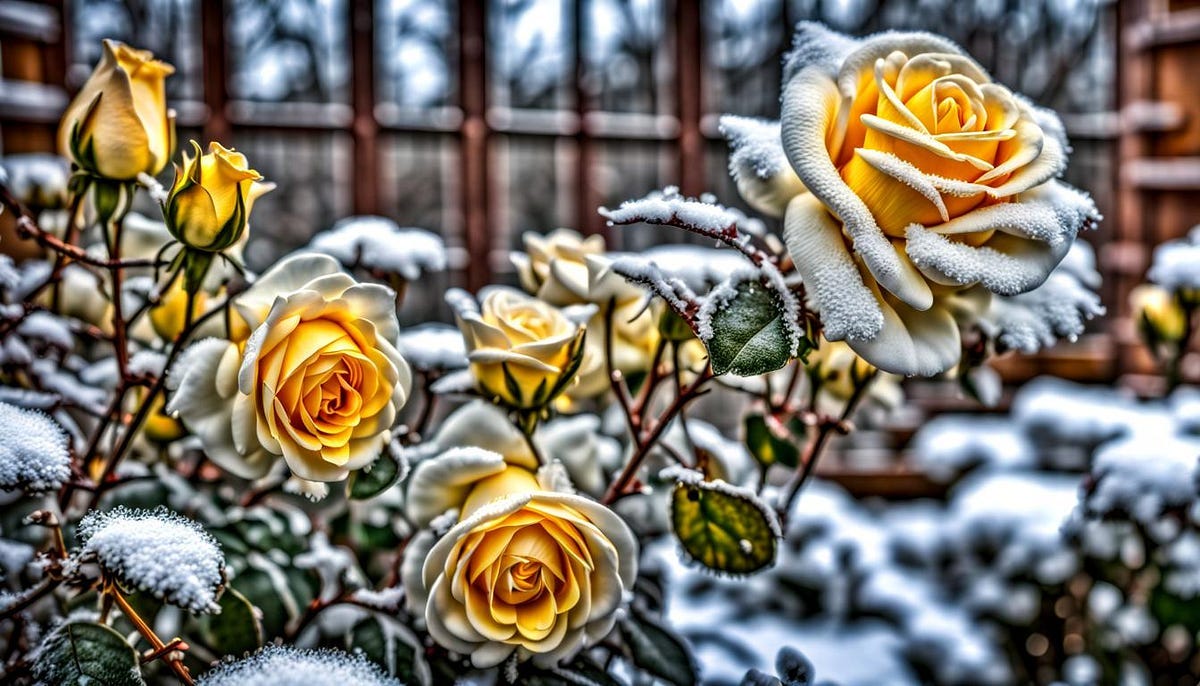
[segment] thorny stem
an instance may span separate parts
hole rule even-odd
[[[204,314],[182,330],[172,346],[163,366],[162,373],[158,375],[131,422],[123,433],[120,440],[109,456],[97,481],[97,489],[93,492],[88,508],[94,508],[104,490],[106,483],[122,459],[132,443],[134,437],[148,416],[158,395],[163,391],[168,372],[187,341],[197,328],[210,318],[223,311],[228,303],[226,302]]]
[[[638,216],[619,221],[611,219],[608,220],[611,225],[628,225],[640,223],[669,226],[677,228],[709,238],[713,238],[722,242],[746,256],[754,265],[760,267],[765,263],[776,264],[776,257],[741,238],[749,235],[740,233],[736,222],[729,225],[718,231],[703,228],[693,223],[685,221],[679,217],[678,213],[673,213],[665,219],[647,216]]]
[[[136,612],[115,585],[107,585],[104,590],[105,594],[111,597],[121,611],[130,621],[141,635],[149,641],[154,649],[153,655],[157,656],[169,652],[167,646]],[[167,663],[183,683],[192,686],[194,683],[186,666],[179,659],[166,659]]]
[[[610,505],[626,493],[642,463],[674,418],[694,399],[709,391],[701,387],[714,376],[710,365],[695,380],[678,394],[667,409],[656,421],[646,436],[640,436],[635,433],[634,438],[637,443],[637,448],[622,471],[609,487],[601,502]]]
[[[866,395],[866,391],[879,373],[874,370],[856,384],[839,417],[835,420],[828,417],[820,418],[817,435],[806,451],[796,471],[784,488],[781,494],[777,511],[781,523],[784,523],[795,499],[804,485],[811,476],[829,440],[835,432],[844,433],[846,429],[846,424],[861,401]]]
[[[612,390],[622,409],[628,425],[634,430],[634,419],[630,408],[631,400],[627,386],[623,381],[623,376],[620,371],[615,369],[613,365],[613,346],[615,306],[615,297],[609,301],[605,314],[605,320],[606,324],[604,346],[606,370],[611,384]]]
[[[129,357],[127,337],[127,323],[124,318],[123,309],[123,266],[109,266],[112,294],[113,344],[118,370],[118,378],[123,380],[128,378],[128,363]],[[118,217],[111,223],[111,245],[109,249],[110,257],[119,263],[121,252],[121,244],[123,228],[123,217]]]
[[[0,623],[20,613],[54,590],[62,582],[62,578],[52,577],[45,577],[38,584],[27,591],[25,596],[15,601],[2,611],[0,611]]]

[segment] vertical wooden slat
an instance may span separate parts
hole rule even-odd
[[[228,56],[225,29],[226,0],[207,0],[200,3],[201,21],[202,65],[204,101],[209,113],[204,126],[204,135],[207,141],[224,141],[228,146],[232,141],[232,130],[226,108],[228,97],[227,75],[228,71]]]
[[[486,35],[486,3],[469,0],[463,0],[459,6],[460,83],[463,120],[460,136],[462,173],[462,203],[465,226],[464,234],[469,261],[466,284],[469,289],[477,290],[491,281],[490,253],[488,165],[488,132],[486,118],[487,94],[485,41]]]
[[[379,208],[378,178],[380,179],[378,125],[374,112],[375,104],[374,54],[375,50],[374,19],[374,0],[352,0],[351,6],[352,86],[354,165],[355,175],[366,182],[353,183],[353,207],[357,214],[378,214]]]
[[[704,142],[700,127],[702,114],[702,71],[704,60],[701,21],[701,3],[690,0],[675,0],[676,50],[675,60],[679,124],[679,175],[681,192],[689,196],[696,196],[705,191],[705,179]]]
[[[611,246],[614,238],[609,228],[596,211],[600,203],[593,181],[593,169],[596,160],[595,147],[588,126],[588,113],[591,109],[590,95],[585,85],[587,76],[584,58],[584,22],[585,0],[574,0],[572,22],[575,99],[576,112],[579,120],[579,126],[576,136],[575,199],[576,225],[578,230],[586,235],[603,232],[607,243]]]

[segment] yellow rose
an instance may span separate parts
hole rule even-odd
[[[273,183],[262,183],[263,178],[257,171],[250,169],[245,156],[216,142],[210,143],[209,152],[202,154],[198,143],[191,141],[193,156],[183,155],[184,167],[176,169],[176,177],[167,201],[165,213],[168,227],[175,238],[189,247],[210,252],[222,251],[238,242],[243,237],[254,200],[274,188]]]
[[[491,287],[483,291],[479,310],[474,310],[474,301],[462,291],[452,291],[459,327],[463,334],[471,370],[480,391],[489,398],[497,399],[513,409],[532,409],[544,407],[571,383],[582,360],[586,327],[570,319],[559,309],[509,288]]]
[[[264,476],[279,455],[297,478],[312,482],[334,482],[373,462],[385,446],[398,413],[409,397],[412,371],[395,347],[399,332],[392,290],[376,284],[360,284],[342,271],[333,257],[305,254],[288,257],[266,273],[233,304],[252,334],[241,344],[210,338],[188,348],[170,373],[169,385],[174,391],[167,411],[178,415],[201,440],[210,459],[243,479]]]
[[[757,198],[777,197],[767,190],[793,186],[776,178],[793,174],[800,182],[784,213],[784,240],[830,341],[846,340],[857,353],[882,370],[908,375],[932,375],[953,367],[961,355],[960,331],[954,315],[955,301],[969,289],[1011,296],[1038,287],[1068,251],[1078,231],[1100,220],[1089,197],[1055,180],[1065,166],[1067,147],[1062,125],[1052,112],[1038,108],[991,80],[984,70],[950,41],[929,34],[887,32],[859,40],[836,34],[816,24],[802,23],[786,66],[779,145],[769,146],[770,127],[762,127],[731,140],[745,169],[756,159],[769,171],[781,148],[791,166],[765,178],[743,173],[740,186],[763,187]]]
[[[1183,340],[1187,325],[1186,314],[1177,297],[1169,291],[1158,286],[1147,284],[1134,287],[1129,297],[1133,317],[1139,328],[1149,341],[1159,341],[1169,343],[1177,343]]]
[[[163,169],[173,153],[175,143],[174,114],[166,105],[165,78],[175,71],[171,65],[154,59],[151,52],[135,49],[113,40],[104,40],[101,60],[86,83],[68,106],[61,121],[58,136],[60,150],[80,167],[91,173],[114,180],[134,180],[140,172],[154,175]]]
[[[458,523],[435,543],[430,532],[422,532],[406,550],[403,571],[409,609],[424,618],[433,639],[450,650],[471,656],[472,663],[480,669],[498,665],[511,655],[550,667],[608,635],[625,592],[629,592],[636,577],[637,542],[627,525],[609,509],[590,499],[563,490],[562,477],[506,464],[500,455],[477,449],[460,449],[418,465],[409,491],[446,483],[445,475],[457,480],[459,488],[445,491],[447,508],[459,509]]]
[[[154,443],[169,443],[183,437],[187,433],[179,420],[166,414],[164,407],[165,403],[163,395],[156,395],[152,408],[145,421],[143,432],[146,438]],[[135,395],[139,403],[144,401],[145,389],[140,389]]]
[[[611,305],[613,326],[611,347],[613,368],[627,374],[647,371],[660,338],[654,313],[646,306],[647,294],[609,269],[610,262],[605,256],[605,243],[601,236],[593,235],[586,238],[569,229],[558,229],[545,236],[530,232],[522,236],[527,253],[513,253],[511,257],[523,287],[541,300],[558,307],[593,304],[598,308],[587,324],[588,335],[578,383],[566,390],[559,400],[560,409],[567,409],[581,400],[601,395],[611,387],[605,356],[608,334],[606,309]]]

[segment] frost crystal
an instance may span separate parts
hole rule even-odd
[[[673,225],[684,227],[696,233],[714,238],[720,238],[740,229],[746,233],[756,235],[764,233],[763,222],[748,217],[739,210],[700,200],[690,199],[680,195],[678,187],[670,186],[640,199],[625,201],[616,209],[601,208],[599,213],[615,225],[642,223]]]
[[[330,230],[317,234],[309,244],[312,250],[330,255],[347,267],[360,266],[398,274],[408,281],[415,281],[424,273],[444,271],[447,267],[446,247],[440,237],[428,231],[414,228],[401,229],[393,220],[377,216],[355,216],[340,220]]]
[[[70,458],[67,435],[51,418],[39,411],[22,409],[0,401],[0,490],[11,490],[21,488],[33,492],[40,492],[59,488],[70,476]]]
[[[401,681],[386,674],[382,668],[360,655],[352,655],[336,650],[304,650],[289,646],[269,646],[247,658],[219,665],[199,678],[196,686],[290,686],[296,684],[313,686],[402,686]]]
[[[987,312],[980,318],[979,326],[998,343],[998,351],[1015,350],[1028,354],[1053,345],[1060,339],[1075,340],[1083,333],[1086,321],[1106,313],[1100,297],[1089,288],[1099,284],[1099,276],[1094,269],[1094,255],[1089,245],[1077,240],[1063,261],[1042,285],[1026,293],[1008,297],[994,296]]]
[[[77,532],[84,556],[94,556],[105,570],[127,585],[151,594],[170,604],[198,613],[220,611],[215,599],[224,582],[224,558],[216,540],[197,523],[161,507],[151,510],[131,509],[119,507],[107,512],[91,511],[81,520]]]

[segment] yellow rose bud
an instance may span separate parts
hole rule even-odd
[[[1133,316],[1143,334],[1152,342],[1178,343],[1183,339],[1186,329],[1186,314],[1179,301],[1172,293],[1158,286],[1148,284],[1144,284],[1132,289],[1129,298]]]
[[[538,665],[552,665],[602,638],[611,630],[616,612],[636,575],[637,543],[627,525],[609,509],[585,497],[550,489],[541,476],[518,466],[504,466],[501,456],[478,451],[483,454],[448,453],[431,461],[449,463],[424,467],[430,478],[443,471],[453,472],[465,488],[444,491],[463,500],[447,504],[460,509],[459,523],[433,545],[424,537],[406,549],[403,571],[410,609],[425,618],[431,636],[442,646],[470,656],[475,667],[486,668],[500,664],[515,652],[518,660],[531,659]]]
[[[182,278],[177,278],[161,298],[159,304],[150,309],[148,315],[152,326],[156,334],[165,341],[174,341],[184,329],[187,317],[187,295]],[[207,306],[208,295],[202,290],[198,290],[194,297],[191,314],[194,320],[204,313]]]
[[[167,443],[183,437],[187,433],[179,420],[166,414],[164,410],[165,401],[163,394],[157,394],[144,424],[144,435],[148,440],[158,443]],[[144,402],[145,390],[140,388],[136,396],[139,403]]]
[[[839,400],[845,400],[851,397],[857,387],[875,371],[875,367],[854,352],[852,348],[843,342],[822,341],[820,346],[809,355],[808,367],[814,371],[821,385],[821,389]]]
[[[262,182],[263,177],[256,171],[249,168],[246,156],[212,141],[208,153],[201,154],[199,144],[192,140],[192,156],[183,155],[184,165],[176,170],[176,177],[166,205],[167,224],[173,236],[188,247],[209,252],[223,251],[237,243],[245,231],[253,203],[259,197],[274,188],[274,184]]]
[[[101,60],[86,83],[67,108],[61,121],[58,137],[60,150],[80,167],[93,174],[115,180],[134,180],[140,172],[155,175],[164,168],[174,150],[174,112],[166,106],[165,78],[175,71],[171,65],[154,59],[152,53],[132,48],[116,41],[104,40]]]
[[[533,409],[543,407],[561,393],[574,379],[583,357],[583,347],[586,327],[570,320],[557,308],[508,288],[489,288],[477,313],[463,306],[458,313],[458,322],[465,341],[471,370],[479,389],[484,395],[517,409]]]

